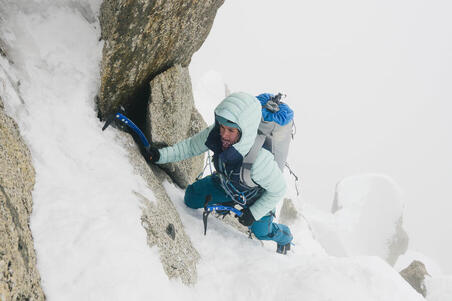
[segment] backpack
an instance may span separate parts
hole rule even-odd
[[[249,152],[244,158],[240,173],[241,181],[249,187],[256,187],[257,185],[251,178],[251,168],[256,159],[261,148],[265,148],[272,153],[279,168],[283,172],[287,159],[290,141],[293,137],[292,127],[294,127],[293,114],[293,110],[286,104],[281,102],[281,98],[286,96],[280,93],[276,95],[266,93],[256,96],[261,103],[262,107],[262,118],[258,129],[258,133],[254,143]]]

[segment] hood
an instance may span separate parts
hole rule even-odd
[[[247,154],[253,145],[257,135],[257,131],[262,118],[261,105],[257,98],[249,94],[241,92],[231,94],[222,101],[215,109],[215,114],[235,123],[241,128],[241,137],[239,141],[232,146],[243,156]]]

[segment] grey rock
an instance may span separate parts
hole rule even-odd
[[[151,94],[147,117],[147,134],[155,145],[172,145],[193,135],[208,126],[194,106],[194,101],[188,68],[176,65],[163,73],[160,74],[151,81]],[[184,188],[191,184],[202,171],[204,162],[204,154],[179,162],[161,165],[178,185]]]
[[[40,277],[36,265],[36,256],[34,248],[32,235],[29,226],[29,218],[32,211],[32,191],[35,181],[35,172],[31,162],[31,154],[22,139],[16,123],[3,112],[3,104],[0,98],[0,300],[44,300],[45,298],[40,282]]]
[[[105,0],[102,4],[100,13],[101,37],[105,42],[103,50],[101,84],[98,102],[98,107],[101,115],[105,116],[115,110],[121,105],[128,106],[141,101],[151,79],[160,73],[177,64],[188,66],[192,56],[201,46],[210,31],[217,9],[223,4],[224,0],[209,0],[205,1],[189,0],[158,0],[154,1],[144,0],[123,1],[119,0]]]
[[[284,224],[289,225],[293,224],[298,217],[299,215],[298,211],[293,203],[292,199],[285,198],[282,205],[279,216],[279,221]]]
[[[169,278],[173,278],[180,279],[185,285],[194,285],[197,281],[197,270],[196,265],[200,258],[199,254],[192,244],[190,239],[186,233],[177,211],[175,207],[162,184],[165,181],[172,182],[167,174],[157,167],[148,165],[137,148],[131,137],[127,134],[121,133],[128,140],[129,157],[134,169],[136,173],[140,174],[147,183],[155,196],[156,201],[150,200],[137,192],[134,193],[141,199],[143,207],[142,224],[147,233],[147,242],[150,247],[154,246],[158,247],[162,264],[165,271]],[[168,234],[168,228],[172,228],[170,232]]]
[[[1,39],[0,41],[0,55],[4,57],[6,57],[6,51],[4,49],[3,43]]]
[[[401,271],[400,274],[416,291],[426,297],[427,293],[426,287],[424,283],[425,277],[426,275],[430,276],[426,269],[425,265],[421,261],[414,260],[409,266]]]

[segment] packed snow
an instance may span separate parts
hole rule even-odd
[[[140,221],[142,203],[132,191],[136,191],[154,201],[153,193],[141,177],[134,173],[128,159],[125,140],[113,129],[101,132],[102,123],[97,119],[94,101],[99,85],[99,69],[102,47],[99,25],[96,19],[101,1],[57,1],[3,0],[0,6],[1,19],[0,38],[8,58],[0,56],[0,95],[4,103],[6,112],[15,119],[31,152],[36,173],[31,224],[43,288],[48,300],[149,300],[157,298],[169,300],[302,300],[360,300],[423,300],[395,270],[380,258],[375,256],[348,256],[339,258],[328,254],[311,230],[310,221],[317,211],[290,192],[297,208],[306,215],[291,225],[294,236],[295,249],[287,256],[276,255],[274,244],[250,239],[216,219],[210,219],[207,236],[203,235],[201,212],[183,206],[183,191],[170,183],[165,183],[165,188],[176,206],[186,230],[201,257],[198,267],[198,283],[193,287],[186,287],[178,280],[168,280],[159,260],[158,250],[147,245],[145,232]],[[206,81],[205,97],[198,95],[197,103],[224,96],[224,85],[217,86],[218,80]],[[431,287],[439,292],[432,300],[445,300],[443,296],[451,296],[448,277],[431,283]],[[328,224],[329,215],[323,219],[317,217],[316,224]],[[401,209],[397,203],[394,208]]]

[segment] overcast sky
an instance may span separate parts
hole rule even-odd
[[[227,0],[219,10],[212,30],[204,45],[194,56],[190,68],[194,86],[201,81],[203,76],[212,70],[221,74],[232,91],[246,91],[254,94],[281,91],[288,94],[287,102],[294,108],[297,133],[295,142],[291,150],[290,161],[303,181],[304,199],[322,209],[330,210],[336,182],[345,177],[361,173],[383,173],[393,178],[405,193],[406,211],[404,224],[410,235],[410,247],[436,259],[448,273],[452,273],[452,236],[452,122],[450,116],[452,112],[452,2],[445,0],[375,0],[313,1]]]

